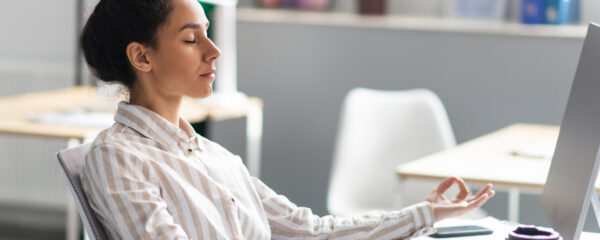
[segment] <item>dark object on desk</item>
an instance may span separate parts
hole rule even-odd
[[[486,235],[491,234],[494,232],[487,228],[475,225],[466,225],[464,226],[442,227],[438,228],[435,234],[430,235],[430,237],[437,238],[441,238],[458,237],[465,236]]]
[[[382,15],[385,14],[386,10],[386,0],[358,0],[359,2],[359,13],[362,14]]]
[[[550,230],[541,229],[534,226],[519,226],[514,231],[510,232],[506,240],[563,240],[557,232]]]

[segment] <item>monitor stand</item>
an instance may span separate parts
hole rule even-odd
[[[599,144],[594,165],[594,168],[597,169],[592,175],[590,184],[592,185],[591,193],[589,193],[590,200],[590,204],[596,218],[596,222],[597,222],[599,229],[600,227],[600,201],[598,193],[596,191],[596,183],[595,185],[598,175],[598,165],[600,165],[600,146]]]
[[[599,197],[600,197],[596,191],[596,182],[598,174],[597,170],[593,175],[591,179],[590,179],[592,187],[591,192],[589,195],[591,208],[594,214],[599,228],[600,228],[600,201]],[[600,165],[600,144],[599,146],[596,155],[595,163],[594,165],[596,169],[598,169],[598,165]],[[584,216],[582,217],[586,217],[588,216]],[[584,224],[586,223],[581,223]]]
[[[590,195],[591,206],[595,215],[597,223],[600,229],[600,202],[599,197],[595,190],[595,186],[593,194]]]

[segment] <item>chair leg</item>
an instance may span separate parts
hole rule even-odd
[[[402,197],[404,192],[404,178],[398,178],[395,183],[395,191],[394,202],[393,207],[396,209],[401,209],[404,205]]]
[[[519,197],[520,192],[518,188],[510,188],[509,191],[508,215],[508,220],[511,222],[517,223],[519,220],[519,206],[520,202]]]
[[[65,192],[67,196],[66,209],[66,240],[76,240],[80,237],[79,218],[75,201],[67,189]],[[72,138],[68,140],[67,145],[70,148],[81,144],[86,141],[75,138]]]
[[[73,198],[69,196],[67,202],[67,209],[66,215],[67,213],[66,226],[66,239],[69,240],[77,240],[79,236],[79,231],[78,216],[79,218],[77,211]]]

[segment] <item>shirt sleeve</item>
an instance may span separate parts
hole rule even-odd
[[[131,153],[115,146],[103,144],[93,148],[87,157],[81,174],[82,185],[89,202],[99,219],[105,227],[107,233],[116,239],[189,239],[183,228],[175,222],[173,217],[167,210],[167,204],[161,196],[158,184],[153,180],[154,173],[147,162]]]
[[[285,196],[279,195],[254,176],[252,180],[261,200],[271,228],[273,239],[309,238],[316,239],[405,239],[417,236],[429,231],[433,224],[434,217],[432,207],[427,201],[396,211],[387,212],[379,211],[372,211],[364,214],[346,218],[332,216],[330,215],[322,217],[314,215],[310,209],[297,206],[288,200]]]

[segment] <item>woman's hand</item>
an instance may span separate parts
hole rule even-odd
[[[492,188],[492,184],[488,184],[474,196],[469,196],[469,191],[467,186],[461,178],[455,177],[451,177],[442,181],[435,190],[431,192],[426,201],[430,202],[433,208],[436,222],[446,218],[459,216],[469,211],[477,208],[481,206],[496,193]],[[455,182],[457,183],[460,191],[454,199],[450,200],[445,196],[443,195]]]

